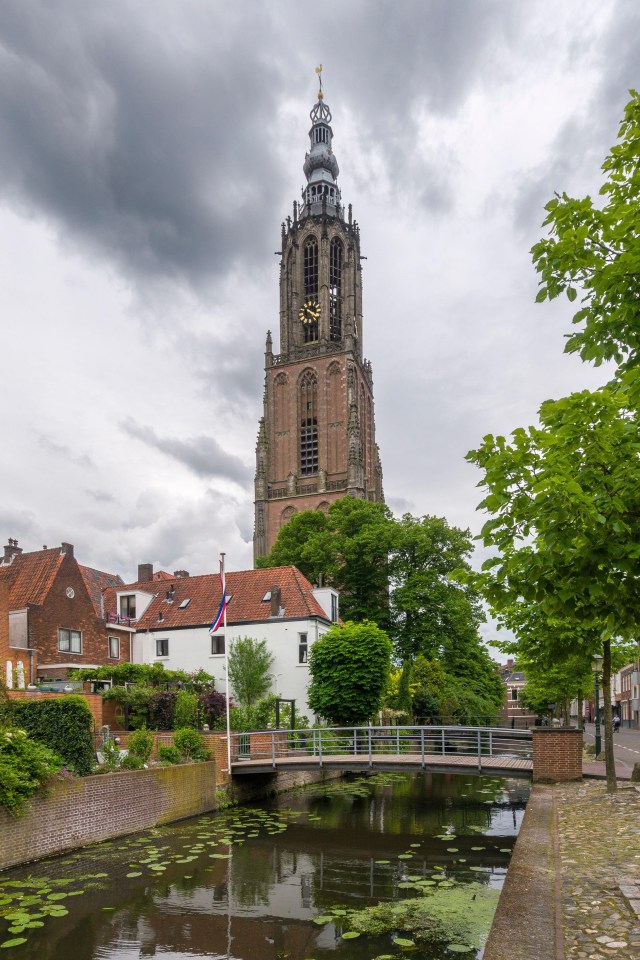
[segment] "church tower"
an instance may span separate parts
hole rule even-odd
[[[310,146],[303,167],[307,182],[300,205],[294,201],[293,214],[282,224],[280,274],[280,353],[274,353],[270,331],[266,337],[264,409],[259,428],[256,452],[254,559],[269,553],[281,527],[298,511],[324,509],[346,494],[375,501],[383,501],[382,471],[375,436],[372,369],[369,361],[363,358],[362,275],[359,228],[349,205],[346,217],[337,180],[339,169],[332,147],[331,112],[324,100],[321,77],[318,98],[311,112]]]

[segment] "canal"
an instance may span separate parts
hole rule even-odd
[[[442,960],[456,956],[469,960],[480,957],[528,797],[528,782],[462,775],[387,773],[340,780],[283,795],[255,807],[236,807],[0,874],[0,944],[7,957],[76,960],[124,960],[160,956],[169,960],[206,957],[239,960],[402,960]]]

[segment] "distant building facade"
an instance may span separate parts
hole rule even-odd
[[[515,728],[527,728],[535,724],[537,715],[524,705],[522,693],[526,684],[526,675],[521,671],[516,670],[513,659],[509,659],[506,664],[500,666],[499,671],[505,690],[505,697],[503,702],[502,719],[508,726]]]

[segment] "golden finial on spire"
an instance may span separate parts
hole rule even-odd
[[[322,82],[322,76],[321,78],[322,70],[322,64],[315,68],[315,71],[318,75],[319,82],[319,86],[318,99],[321,100],[323,99]]]

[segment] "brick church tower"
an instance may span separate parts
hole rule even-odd
[[[298,511],[324,509],[346,494],[375,501],[383,501],[382,471],[375,435],[372,369],[369,360],[363,359],[362,280],[359,228],[349,205],[346,217],[337,182],[338,164],[332,149],[331,112],[324,100],[321,80],[318,99],[311,112],[310,146],[303,167],[307,182],[300,205],[294,201],[293,214],[282,226],[280,273],[280,354],[274,354],[271,333],[266,333],[264,411],[260,423],[256,450],[254,559],[269,552],[281,527]]]

